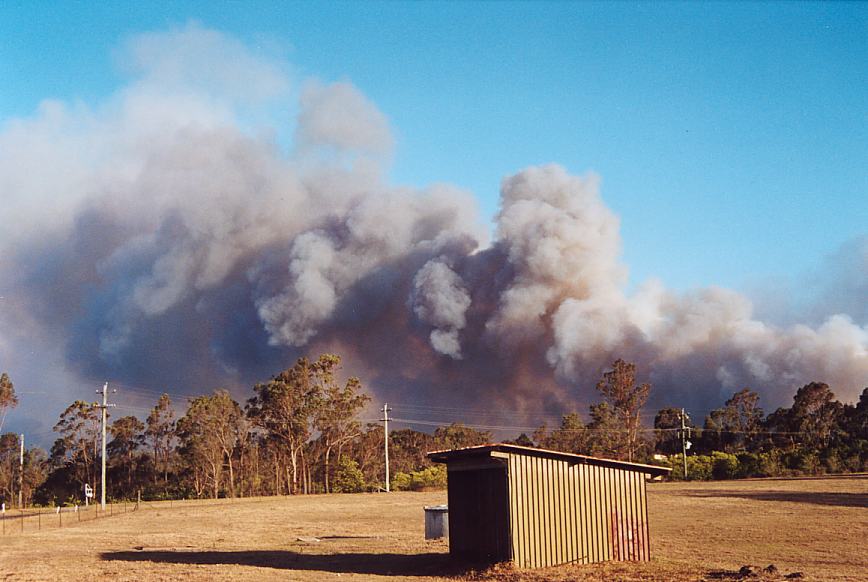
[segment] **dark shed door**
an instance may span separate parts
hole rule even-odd
[[[449,530],[450,554],[457,558],[470,561],[492,563],[510,560],[508,492],[507,472],[505,467],[449,470],[448,478]]]

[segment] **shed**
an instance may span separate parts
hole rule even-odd
[[[647,513],[646,478],[669,474],[668,468],[506,444],[494,444],[428,453],[430,460],[447,465],[450,554],[457,558],[479,562],[498,562],[512,560],[520,567],[545,567],[568,563],[589,563],[613,560],[650,560],[650,550]]]

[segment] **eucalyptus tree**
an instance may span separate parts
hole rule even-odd
[[[156,404],[147,417],[145,435],[151,446],[153,452],[154,484],[162,474],[164,487],[168,484],[168,475],[175,436],[175,413],[169,395],[164,393],[159,398]]]
[[[8,410],[18,405],[18,399],[15,393],[14,386],[8,374],[4,372],[5,373],[0,374],[0,434],[2,430]]]
[[[56,440],[51,452],[51,464],[55,467],[65,466],[69,468],[80,490],[85,483],[95,484],[96,480],[96,467],[100,452],[101,426],[101,416],[99,411],[93,404],[80,400],[76,400],[61,413],[59,420],[54,427],[54,431],[60,434],[60,438]]]
[[[337,451],[337,456],[340,457],[343,447],[361,434],[361,424],[357,417],[360,410],[370,401],[370,397],[362,392],[361,381],[356,377],[349,378],[342,387],[335,378],[335,373],[340,361],[338,357],[334,356],[335,360],[322,370],[319,378],[322,395],[314,421],[315,428],[319,431],[324,453],[324,464],[323,471],[325,493],[330,492],[330,459],[333,451]]]
[[[215,499],[219,496],[224,481],[223,477],[224,467],[228,469],[228,483],[230,496],[235,497],[234,453],[241,434],[243,416],[240,406],[234,401],[226,390],[218,389],[211,395],[200,396],[192,399],[185,414],[177,423],[177,434],[182,443],[181,450],[196,480],[200,477],[204,466],[204,476]],[[202,490],[201,483],[196,482],[197,493]]]
[[[109,428],[112,438],[107,447],[107,456],[116,472],[123,474],[123,483],[115,483],[115,489],[122,490],[125,496],[129,496],[135,491],[136,483],[135,475],[138,471],[139,467],[138,449],[143,445],[145,425],[136,416],[124,416],[114,421]]]
[[[322,401],[322,387],[318,377],[335,365],[335,356],[326,354],[319,357],[314,363],[305,358],[301,358],[290,368],[279,373],[267,382],[256,384],[253,388],[255,394],[247,403],[247,414],[255,426],[273,437],[282,444],[289,462],[285,468],[287,485],[290,493],[297,493],[299,489],[299,477],[306,472],[304,450],[313,433],[313,424]]]
[[[635,364],[619,359],[614,362],[610,371],[604,373],[596,387],[605,400],[602,404],[607,404],[606,409],[598,408],[598,412],[601,418],[611,415],[611,419],[607,418],[601,425],[614,424],[615,427],[601,426],[600,429],[610,430],[613,452],[618,457],[632,462],[645,444],[641,438],[641,411],[648,398],[651,387],[648,383],[636,385],[635,376]]]

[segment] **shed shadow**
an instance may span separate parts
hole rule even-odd
[[[281,550],[199,551],[176,550],[105,551],[99,556],[105,561],[147,562],[198,565],[236,565],[291,570],[395,576],[457,576],[468,572],[468,565],[454,562],[447,553],[397,554],[391,553],[354,553],[312,554]]]
[[[713,498],[739,498],[763,501],[770,501],[813,504],[820,505],[868,508],[868,495],[856,493],[804,492],[778,491],[718,491],[692,490],[683,493],[690,497]]]

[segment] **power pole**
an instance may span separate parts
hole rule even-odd
[[[20,448],[19,471],[19,484],[18,505],[20,510],[23,510],[23,479],[24,457],[24,435],[23,432],[20,436]]]
[[[390,492],[389,454],[389,443],[388,414],[391,410],[386,403],[383,408],[384,435],[385,471],[385,488],[386,492]]]
[[[102,396],[102,404],[95,406],[101,409],[102,433],[102,451],[101,474],[101,510],[105,512],[106,504],[106,446],[107,424],[107,408],[115,406],[114,404],[108,404],[107,400],[108,388],[108,382],[105,382],[102,390],[95,391]],[[115,389],[112,393],[116,393]]]
[[[688,446],[687,437],[686,414],[683,407],[681,410],[681,437],[682,445],[683,467],[683,475],[685,482],[687,479],[687,450]]]

